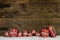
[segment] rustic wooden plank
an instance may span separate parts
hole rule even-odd
[[[60,3],[58,2],[47,2],[47,3],[45,2],[41,2],[38,4],[39,3],[35,4],[37,3],[32,4],[34,3],[30,4],[26,4],[22,3],[18,4],[10,4],[12,5],[8,8],[6,8],[0,9],[0,19],[1,17],[6,18],[11,18],[18,17],[16,18],[20,17],[18,18],[23,17],[34,17],[47,18],[60,18],[60,14],[59,16],[60,12],[60,6],[59,8]],[[46,5],[45,6],[45,4],[46,4]]]
[[[7,31],[11,28],[15,28],[19,30],[20,31],[24,31],[22,30],[26,29],[30,31],[33,29],[35,29],[40,32],[43,27],[45,27],[45,28],[49,25],[54,25],[56,30],[57,34],[60,34],[60,30],[59,32],[60,28],[60,0],[44,0],[46,1],[42,0],[23,0],[25,1],[21,0],[10,0],[6,1],[8,0],[5,1],[1,0],[3,1],[0,0],[1,4],[4,4],[2,5],[7,4],[11,6],[7,7],[0,8],[0,35],[3,35],[5,31]],[[1,5],[0,4],[0,6],[1,6]],[[5,30],[5,28],[6,28],[6,29]]]
[[[33,29],[36,29],[38,31],[42,31],[40,30],[44,27],[45,29],[48,25],[52,25],[55,26],[57,33],[58,35],[60,33],[58,29],[60,28],[60,18],[5,18],[4,17],[5,21],[3,20],[1,24],[3,25],[0,25],[0,29],[1,27],[2,29],[1,28],[0,31],[3,31],[4,26],[5,27],[7,27],[7,29],[14,28],[21,30],[19,31],[24,31],[22,30],[26,29],[30,31]],[[1,18],[0,17],[0,19],[1,19]]]

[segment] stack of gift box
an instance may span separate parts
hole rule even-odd
[[[43,28],[42,27],[41,32],[37,32],[34,28],[30,33],[28,30],[24,30],[23,32],[19,32],[19,30],[12,28],[11,28],[9,32],[5,32],[4,35],[6,37],[27,37],[36,36],[41,37],[39,36],[44,37],[56,37],[56,32],[54,27],[50,26],[46,27],[48,28]]]

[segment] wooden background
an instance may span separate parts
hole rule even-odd
[[[9,31],[10,28],[15,28],[21,30],[19,31],[24,31],[22,30],[26,29],[30,31],[33,29],[36,29],[37,31],[41,31],[41,28],[46,27],[49,25],[51,25],[55,26],[55,28],[58,36],[59,34],[60,36],[60,0],[0,0],[0,35],[3,35],[5,33],[3,32]]]

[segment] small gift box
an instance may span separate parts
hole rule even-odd
[[[40,33],[38,32],[37,31],[36,36],[40,36]]]
[[[35,36],[36,36],[36,30],[34,28],[32,31],[32,35]]]
[[[41,36],[44,37],[49,37],[49,30],[47,29],[42,29]]]
[[[6,31],[4,34],[5,37],[8,37],[9,35],[8,31],[7,33]]]
[[[50,26],[48,27],[50,34],[51,37],[56,37],[56,32],[54,27]]]
[[[32,35],[32,33],[28,33],[28,36],[31,37]]]
[[[19,32],[18,35],[18,37],[22,37],[22,32]]]
[[[9,36],[12,37],[17,37],[18,33],[18,30],[16,29],[10,29]]]
[[[32,33],[35,34],[36,32],[35,28],[34,30],[33,28]]]
[[[26,30],[23,31],[23,36],[26,37],[28,36],[28,31]]]

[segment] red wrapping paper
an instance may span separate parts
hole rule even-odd
[[[41,36],[42,37],[49,37],[49,30],[47,29],[42,29]]]
[[[4,34],[5,37],[8,37],[9,35],[8,31],[7,33],[6,31]]]
[[[28,31],[26,30],[24,30],[23,35],[25,37],[29,36],[28,35]]]
[[[51,37],[56,37],[56,32],[54,28],[55,27],[50,26],[48,27],[50,34]]]
[[[28,33],[28,36],[31,37],[32,35],[32,33]]]
[[[36,30],[34,28],[32,31],[32,34],[36,34]]]
[[[32,35],[35,36],[36,36],[36,30],[34,28],[32,31]]]
[[[22,37],[22,32],[19,32],[18,35],[18,37]]]
[[[18,30],[16,29],[10,29],[9,36],[12,37],[17,37],[18,33]]]
[[[37,31],[36,36],[40,36],[40,33],[38,32]]]

